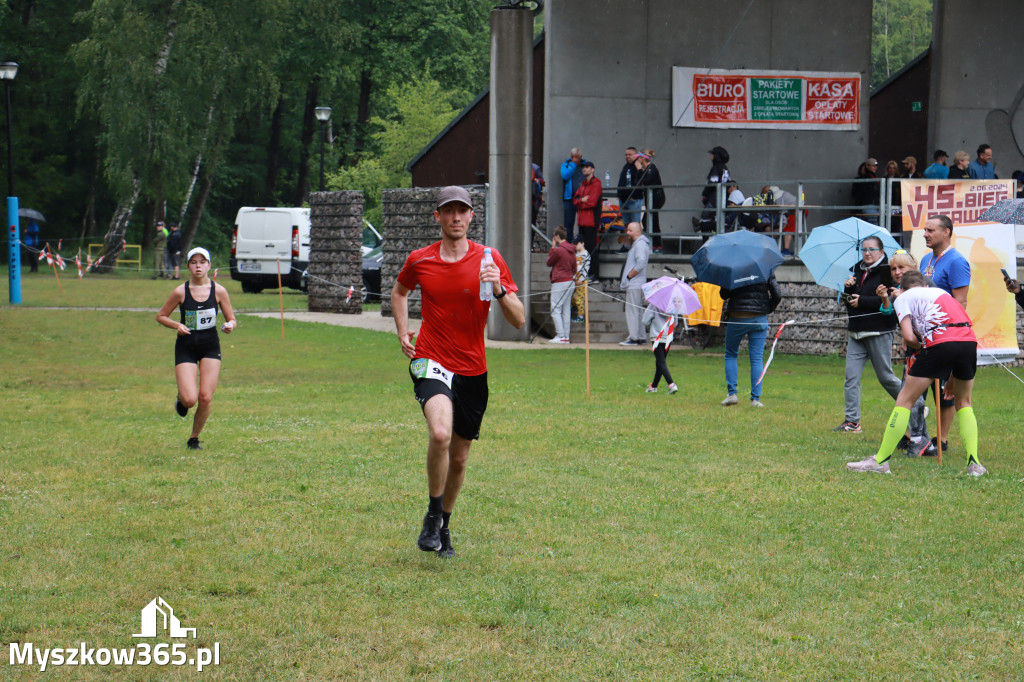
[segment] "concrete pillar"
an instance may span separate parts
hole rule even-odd
[[[526,307],[527,324],[518,331],[505,321],[496,303],[492,305],[488,329],[488,338],[502,340],[528,340],[530,332],[530,296],[529,261],[531,236],[530,232],[532,112],[532,68],[533,14],[528,8],[502,6],[491,11],[490,115],[489,152],[490,240],[506,261],[519,288],[519,296]]]

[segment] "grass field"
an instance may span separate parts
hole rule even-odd
[[[975,392],[983,462],[992,473],[978,481],[967,476],[955,425],[946,462],[894,458],[892,476],[850,474],[843,463],[872,454],[892,404],[868,372],[864,380],[863,435],[830,432],[842,418],[842,359],[778,355],[766,380],[765,410],[717,405],[724,392],[721,354],[672,350],[668,362],[682,390],[676,395],[642,393],[654,370],[649,352],[592,352],[592,396],[586,398],[582,350],[490,350],[490,404],[451,526],[458,557],[445,562],[414,547],[425,504],[424,427],[394,335],[292,322],[282,342],[279,321],[242,317],[237,333],[222,338],[225,364],[200,453],[184,449],[190,424],[173,414],[172,332],[156,325],[153,312],[31,309],[32,305],[119,305],[157,309],[169,293],[168,283],[93,277],[62,298],[40,278],[28,277],[23,307],[0,307],[0,519],[0,645],[31,642],[39,647],[135,647],[141,608],[159,595],[198,636],[187,646],[220,646],[221,663],[201,673],[207,679],[584,679],[1006,679],[1024,679],[1024,555],[1020,506],[1024,469],[1019,445],[1021,384],[1001,368],[981,369]],[[190,667],[50,667],[46,679],[181,679],[197,677]],[[39,679],[39,668],[2,661],[0,679]],[[239,295],[237,308],[275,308],[277,294]]]

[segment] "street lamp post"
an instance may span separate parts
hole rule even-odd
[[[14,193],[14,176],[12,130],[11,84],[16,76],[19,66],[16,62],[2,62],[0,66],[0,77],[4,82],[6,94],[8,178],[7,214],[9,229],[9,302],[13,304],[21,304],[20,253],[20,237],[18,200]]]
[[[331,116],[332,110],[330,107],[315,107],[315,113],[316,117],[321,123],[321,141],[320,186],[320,191],[323,192],[325,188],[324,160],[325,150],[326,128],[328,122]]]

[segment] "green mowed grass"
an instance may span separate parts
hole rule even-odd
[[[451,526],[458,557],[445,562],[414,547],[425,505],[425,427],[394,335],[290,321],[282,342],[279,321],[243,317],[237,333],[222,337],[224,366],[200,453],[184,449],[190,423],[173,414],[172,332],[158,326],[150,313],[36,310],[0,307],[0,434],[0,645],[128,647],[138,643],[140,609],[157,595],[169,602],[185,627],[197,627],[199,647],[220,643],[221,664],[202,673],[211,679],[1019,679],[1024,676],[1020,424],[1020,382],[1001,368],[982,369],[974,392],[986,478],[968,478],[955,424],[946,463],[895,457],[892,476],[850,474],[842,465],[873,453],[892,404],[869,372],[864,376],[863,435],[830,432],[842,419],[843,360],[837,358],[777,356],[766,380],[765,410],[717,405],[725,393],[721,353],[673,350],[668,361],[681,392],[644,394],[654,361],[646,351],[591,352],[592,396],[585,395],[584,354],[580,349],[490,350],[490,404]],[[49,668],[54,679],[195,677],[190,668]],[[4,664],[3,677],[36,679],[39,669]]]

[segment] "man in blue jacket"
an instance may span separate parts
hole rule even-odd
[[[574,229],[576,218],[576,208],[572,201],[575,193],[584,180],[582,169],[583,160],[580,148],[572,148],[568,159],[561,164],[561,177],[564,184],[563,195],[564,217],[564,227],[566,228],[568,241],[574,243]]]

